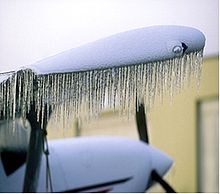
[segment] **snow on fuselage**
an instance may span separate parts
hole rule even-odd
[[[49,157],[53,188],[53,192],[143,192],[152,185],[151,174],[152,170],[155,169],[162,177],[172,165],[172,161],[168,156],[157,149],[143,142],[128,139],[120,137],[81,137],[79,138],[73,138],[49,141],[49,145],[50,153]],[[12,174],[8,176],[5,173],[2,163],[0,161],[0,192],[22,192],[23,182],[25,170],[25,164],[18,169]],[[45,156],[43,156],[41,166],[38,188],[37,192],[46,192],[46,165]]]

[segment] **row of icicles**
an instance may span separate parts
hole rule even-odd
[[[129,116],[135,113],[137,102],[144,102],[146,106],[150,107],[153,105],[156,94],[161,100],[166,93],[171,96],[185,87],[189,85],[191,79],[195,77],[200,81],[201,72],[202,58],[203,52],[202,51],[187,54],[180,58],[163,61],[126,66],[80,72],[61,73],[57,73],[45,75],[38,75],[28,69],[16,72],[5,81],[0,84],[0,100],[1,120],[14,119],[17,117],[25,117],[30,111],[36,111],[37,119],[40,122],[45,115],[49,115],[49,106],[53,113],[51,119],[55,119],[56,122],[62,121],[67,124],[71,120],[75,118],[81,117],[85,119],[90,119],[97,116],[101,111],[107,107],[119,110],[119,114]]]

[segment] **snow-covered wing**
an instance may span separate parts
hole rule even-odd
[[[117,34],[85,45],[77,48],[75,48],[37,62],[28,68],[33,69],[39,74],[45,74],[54,73],[71,72],[91,70],[97,69],[130,65],[172,59],[186,53],[194,52],[203,49],[205,42],[205,36],[198,30],[190,27],[178,26],[153,26],[129,31]]]
[[[137,101],[144,101],[145,105],[150,107],[153,105],[155,96],[158,95],[161,100],[163,96],[167,92],[172,96],[190,82],[190,79],[196,77],[200,80],[203,52],[203,48],[205,44],[205,37],[200,31],[190,27],[178,26],[153,26],[129,31],[96,41],[80,47],[69,50],[55,56],[45,59],[20,70],[4,83],[7,84],[0,84],[0,100],[1,118],[6,119],[15,118],[15,112],[19,109],[23,118],[30,111],[30,106],[34,104],[37,115],[42,115],[41,120],[44,116],[45,106],[49,106],[52,108],[54,115],[60,115],[61,120],[64,120],[66,124],[68,119],[77,118],[83,115],[87,118],[96,116],[107,106],[111,108],[117,108],[122,115],[135,113]]]

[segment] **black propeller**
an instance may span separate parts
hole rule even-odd
[[[139,135],[140,140],[148,144],[149,144],[149,140],[147,124],[145,110],[144,104],[142,103],[137,103],[136,112],[136,122]],[[166,192],[171,193],[175,193],[174,189],[158,174],[156,170],[153,170],[151,174],[151,176],[152,180],[158,183],[163,187]]]
[[[136,112],[136,122],[139,135],[140,140],[144,141],[145,143],[149,144],[148,130],[147,127],[146,117],[144,105],[141,103],[137,105]]]
[[[156,170],[153,170],[151,174],[152,180],[153,180],[159,183],[164,189],[167,193],[176,193],[174,189],[165,181],[164,181],[160,175],[158,174]]]

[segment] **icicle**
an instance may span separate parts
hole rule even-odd
[[[13,74],[7,79],[0,79],[3,80],[0,84],[0,110],[2,119],[15,119],[15,112],[18,111],[22,117],[26,117],[26,115],[30,110],[32,105],[37,113],[37,121],[43,121],[45,116],[49,117],[49,109],[52,109],[53,113],[52,118],[55,123],[62,121],[64,128],[68,127],[69,120],[76,119],[82,117],[89,119],[97,117],[106,105],[111,108],[119,110],[119,114],[123,116],[126,115],[129,117],[135,113],[136,105],[137,101],[144,101],[148,107],[152,107],[156,96],[158,96],[160,101],[163,101],[163,96],[168,92],[171,97],[183,89],[193,77],[197,78],[199,86],[201,75],[202,56],[203,50],[188,54],[180,58],[170,59],[170,60],[147,63],[96,70],[92,70],[84,72],[77,72],[43,75],[36,75],[30,70],[22,70]]]
[[[197,67],[197,73],[196,71],[197,79],[197,90],[199,90],[200,86],[201,78],[202,74],[202,70],[203,56],[203,52],[201,51],[197,52],[196,51],[196,55],[197,55],[195,60],[195,64]]]

